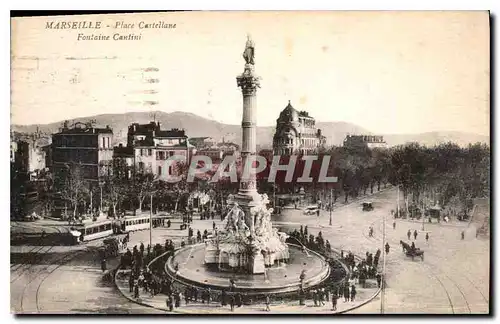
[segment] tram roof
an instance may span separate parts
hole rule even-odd
[[[74,227],[90,227],[103,225],[107,224],[112,223],[112,220],[99,220],[101,221],[97,221],[89,223],[75,224]]]

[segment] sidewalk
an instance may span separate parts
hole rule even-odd
[[[355,309],[370,302],[379,294],[380,289],[375,287],[363,288],[357,285],[357,293],[355,302],[344,302],[343,297],[339,298],[336,311],[332,310],[331,300],[327,301],[324,306],[315,307],[312,300],[306,300],[306,305],[299,305],[299,301],[276,302],[271,304],[271,313],[297,313],[320,314],[341,314]],[[206,304],[190,302],[187,306],[182,299],[180,308],[174,308],[173,313],[182,314],[258,314],[266,313],[264,304],[243,305],[241,308],[235,307],[232,313],[229,306],[222,307],[218,302]],[[149,293],[141,291],[138,299],[133,299],[133,294],[129,289],[128,281],[130,270],[120,270],[116,272],[115,281],[116,286],[122,295],[130,301],[141,305],[170,313],[166,305],[166,296],[161,294],[151,297]]]

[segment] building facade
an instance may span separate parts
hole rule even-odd
[[[188,164],[194,152],[194,147],[189,142],[185,131],[180,129],[162,130],[159,122],[151,122],[147,124],[142,124],[134,123],[129,126],[128,130],[126,147],[120,146],[114,148],[114,155],[113,157],[115,166],[122,163],[130,167],[134,166],[138,170],[152,173],[160,180],[166,180],[170,174],[175,174],[174,165],[170,164],[167,165],[167,159],[172,156],[183,156]]]
[[[370,135],[347,135],[343,142],[343,146],[346,147],[365,146],[369,148],[386,148],[387,144],[382,136]]]
[[[112,165],[113,149],[113,130],[108,126],[105,128],[96,128],[89,124],[80,123],[76,123],[70,128],[66,122],[59,132],[52,135],[52,165],[55,183],[64,181],[68,168],[74,165],[78,165],[83,180],[99,182],[99,178],[110,174]]]
[[[315,123],[315,119],[309,115],[306,111],[298,111],[289,103],[280,114],[277,120],[276,131],[273,138],[273,146],[274,154],[279,155],[308,154],[312,154],[321,147],[324,147],[326,140],[322,134],[320,129],[317,129]]]

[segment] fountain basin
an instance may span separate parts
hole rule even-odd
[[[302,247],[292,244],[288,244],[289,258],[289,263],[280,263],[266,268],[264,274],[252,274],[241,272],[229,272],[219,270],[217,265],[205,264],[205,243],[178,249],[175,254],[165,262],[165,271],[168,276],[184,285],[195,286],[202,289],[225,290],[229,289],[231,279],[235,281],[234,291],[252,295],[286,293],[299,291],[301,287],[300,273],[306,269],[306,274],[303,284],[306,289],[320,284],[330,276],[330,266],[322,256],[313,251],[304,252]]]

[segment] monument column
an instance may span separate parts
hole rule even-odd
[[[248,38],[243,56],[246,62],[243,73],[237,77],[237,85],[241,88],[243,97],[242,137],[242,142],[241,153],[243,168],[248,164],[251,166],[252,161],[255,161],[256,151],[256,92],[260,85],[260,78],[254,74],[254,44],[249,36]],[[240,181],[239,191],[235,199],[245,212],[245,222],[249,228],[252,236],[255,234],[255,224],[254,215],[250,212],[250,208],[259,205],[260,198],[257,189],[256,175],[252,173],[246,178],[242,177]]]

